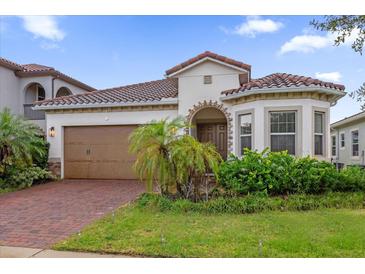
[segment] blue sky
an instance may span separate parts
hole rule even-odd
[[[13,17],[1,16],[0,21],[0,56],[22,64],[35,63],[51,66],[96,88],[105,88],[163,78],[165,70],[202,52],[208,50],[239,60],[252,65],[252,76],[256,78],[275,72],[284,72],[320,78],[345,84],[348,92],[359,87],[365,80],[365,57],[354,52],[349,45],[334,48],[330,35],[316,31],[308,24],[315,16],[264,16],[260,17],[230,16],[81,16],[41,17]],[[335,121],[360,111],[360,104],[346,95],[331,111],[331,121]]]

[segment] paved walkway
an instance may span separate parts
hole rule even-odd
[[[0,258],[132,258],[128,256],[118,255],[106,254],[88,253],[74,252],[62,251],[58,251],[46,249],[27,248],[21,247],[16,247],[0,246]]]
[[[48,248],[53,244],[81,230],[84,226],[101,217],[105,214],[136,198],[144,189],[144,185],[134,181],[125,180],[121,181],[113,180],[64,180],[66,181],[54,182],[11,193],[0,195],[0,245],[5,246],[30,247],[43,249]]]

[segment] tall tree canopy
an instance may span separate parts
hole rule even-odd
[[[324,21],[313,20],[309,23],[312,25],[318,30],[329,32],[336,34],[336,37],[333,43],[337,46],[345,42],[351,36],[355,36],[354,40],[352,43],[352,47],[354,51],[360,53],[362,56],[365,40],[365,15],[343,15],[339,16],[324,16]],[[361,103],[361,110],[364,111],[365,109],[365,81],[362,86],[358,89],[348,94],[354,99]]]
[[[352,35],[356,35],[356,37],[352,44],[354,51],[362,54],[365,41],[365,15],[346,15],[336,16],[330,15],[332,16],[324,16],[324,21],[313,20],[310,24],[314,26],[318,30],[329,32],[336,34],[336,37],[334,41],[335,45],[337,46],[343,43]]]

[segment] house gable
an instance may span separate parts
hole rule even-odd
[[[179,105],[179,114],[184,116],[188,114],[188,110],[195,104],[200,102],[212,100],[213,101],[218,101],[221,96],[221,90],[237,88],[240,86],[240,75],[242,72],[236,69],[224,65],[208,59],[205,61],[195,65],[175,76],[178,80],[179,91],[178,95]],[[211,83],[206,83],[204,79],[205,75],[211,77]]]

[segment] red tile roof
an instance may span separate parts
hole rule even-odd
[[[30,71],[45,71],[56,70],[52,67],[44,66],[45,65],[33,64],[26,64],[21,66],[25,69],[23,70]]]
[[[251,69],[251,65],[246,64],[242,62],[231,59],[221,55],[219,55],[209,51],[205,51],[204,53],[197,55],[197,56],[190,59],[167,70],[166,71],[166,75],[169,75],[178,71],[188,66],[193,64],[198,61],[205,58],[209,57],[216,60],[226,63],[230,65],[250,71]]]
[[[52,67],[36,64],[27,64],[21,65],[1,57],[0,58],[0,65],[4,66],[15,71],[15,74],[21,77],[38,76],[43,76],[47,75],[56,77],[61,79],[72,84],[88,91],[94,91],[94,88],[79,81],[61,72],[56,70]]]
[[[240,88],[223,91],[222,94],[227,95],[242,93],[246,91],[254,91],[264,89],[288,88],[308,86],[312,86],[332,89],[340,91],[345,91],[345,86],[340,84],[336,84],[329,82],[322,81],[314,78],[296,75],[284,73],[275,73],[264,77],[256,79],[252,79],[247,83],[243,84]]]
[[[171,98],[177,98],[178,92],[178,80],[175,78],[164,79],[136,84],[118,87],[81,94],[66,96],[42,101],[34,103],[37,106],[50,106],[77,105],[86,106],[92,104],[110,104],[137,103],[158,102],[164,99]]]

